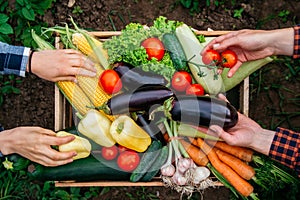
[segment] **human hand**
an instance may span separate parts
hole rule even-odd
[[[68,143],[75,139],[75,136],[56,137],[56,133],[50,130],[39,127],[18,127],[13,129],[2,131],[1,134],[1,139],[4,140],[1,146],[1,151],[3,155],[7,155],[12,153],[16,153],[34,162],[47,166],[54,166],[63,165],[69,163],[73,161],[72,157],[78,154],[74,151],[66,152],[59,152],[50,146],[57,146]]]
[[[88,59],[88,58],[78,51],[71,49],[59,49],[57,50],[46,50],[34,52],[32,56],[31,64],[31,68],[32,72],[41,78],[51,81],[55,82],[64,80],[67,81],[76,81],[76,75],[82,75],[91,77],[96,76],[96,70],[92,61]]]
[[[230,69],[228,73],[228,77],[232,77],[238,69],[244,62],[262,59],[269,56],[274,55],[293,55],[293,47],[294,33],[292,28],[288,28],[284,29],[279,29],[270,31],[260,30],[246,30],[234,31],[216,38],[209,43],[207,45],[200,54],[202,55],[209,49],[214,49],[221,52],[227,49],[233,50],[237,55],[238,61],[234,67]]]
[[[218,137],[224,140],[227,144],[235,146],[246,147],[256,150],[258,152],[268,155],[275,133],[274,131],[263,129],[260,125],[250,118],[238,112],[238,120],[237,124],[233,127],[225,131],[223,128],[217,125],[211,125],[208,129],[200,126],[199,130],[213,136]],[[228,101],[224,95],[218,94],[218,98],[223,100]]]

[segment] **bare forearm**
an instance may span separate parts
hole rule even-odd
[[[286,28],[284,29],[279,29],[268,31],[269,33],[267,40],[269,41],[269,45],[274,49],[274,55],[284,55],[291,56],[293,55],[294,37],[294,29],[292,28]]]
[[[256,151],[266,155],[269,155],[270,148],[272,144],[275,133],[275,131],[265,130],[267,129],[262,129],[261,131],[257,132],[254,134],[252,143],[250,144],[250,148],[254,149]]]

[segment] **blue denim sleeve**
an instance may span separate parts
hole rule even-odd
[[[12,74],[20,76],[25,77],[26,67],[28,61],[28,57],[30,52],[30,48],[25,47],[21,46],[15,46],[0,42],[0,74]]]

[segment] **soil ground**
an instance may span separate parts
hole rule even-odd
[[[120,1],[114,0],[107,1],[89,0],[75,0],[75,4],[70,7],[68,5],[68,1],[62,0],[56,0],[51,11],[47,12],[43,19],[49,26],[62,25],[69,22],[69,17],[72,16],[77,24],[81,27],[90,30],[102,31],[107,30],[122,30],[129,22],[137,22],[150,25],[157,16],[164,16],[172,20],[182,21],[196,29],[203,30],[210,28],[216,30],[263,29],[273,29],[293,26],[299,22],[300,8],[300,1],[265,0],[241,1],[237,0],[235,4],[230,3],[233,1],[211,1],[211,6],[207,7],[204,0],[200,0],[199,12],[191,14],[189,9],[182,7],[178,2],[180,1],[168,0],[163,1],[157,0],[124,0]],[[54,125],[54,84],[40,79],[33,75],[23,78],[17,78],[23,82],[16,85],[21,91],[21,95],[9,95],[5,96],[4,103],[0,110],[0,123],[7,129],[19,126],[32,125],[53,129]],[[279,119],[270,118],[270,112],[275,112],[281,109],[280,105],[284,104],[284,111],[291,111],[295,112],[300,111],[299,106],[289,102],[285,99],[281,99],[277,92],[283,86],[291,91],[300,93],[299,85],[294,81],[286,78],[288,71],[285,67],[272,63],[265,66],[265,70],[261,71],[258,77],[250,80],[250,117],[259,122],[266,127],[271,127],[275,122],[279,122]],[[130,193],[133,198],[139,199],[138,193],[149,199],[147,195],[154,194],[160,199],[179,199],[180,195],[176,192],[162,187],[150,187],[137,190],[133,187],[116,188],[112,187],[108,193],[99,196],[99,199],[128,199]],[[230,193],[226,188],[223,187],[215,189],[209,189],[204,192],[203,199],[229,199]],[[299,128],[300,116],[291,119],[292,124],[284,123],[279,125],[288,127],[292,125]],[[295,94],[282,89],[280,93],[290,98],[295,98]],[[244,9],[240,18],[234,17],[234,10]],[[263,85],[258,89],[256,84],[258,80],[263,80]],[[222,5],[216,6],[212,2],[226,2]],[[289,11],[288,15],[278,16],[283,11]],[[82,13],[73,13],[81,9]]]

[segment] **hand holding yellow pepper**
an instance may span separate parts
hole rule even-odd
[[[75,135],[74,134],[75,138],[74,140],[70,142],[59,146],[58,148],[60,152],[65,152],[75,150],[77,153],[77,155],[73,157],[74,160],[84,158],[89,156],[91,151],[91,146],[90,142],[86,139],[82,137]],[[70,135],[74,135],[72,134],[64,131],[60,131],[55,134],[59,137],[67,136]]]

